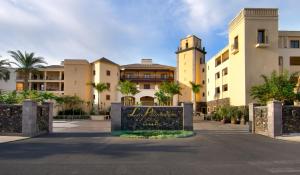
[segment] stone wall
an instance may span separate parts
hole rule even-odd
[[[0,130],[1,134],[10,133],[22,133],[22,106],[20,105],[6,105],[0,104]]]
[[[226,105],[230,105],[230,100],[229,98],[225,98],[223,99],[219,99],[207,102],[207,108],[210,109],[206,111],[209,113],[212,112],[214,109],[215,108]]]
[[[256,106],[258,107],[254,107],[254,124],[253,122],[255,128],[255,132],[260,134],[267,135],[268,133],[268,110],[267,106]]]
[[[37,106],[37,132],[40,133],[45,132],[49,132],[49,106],[45,105],[41,105]]]
[[[22,135],[30,137],[45,133],[52,132],[52,121],[53,103],[44,103],[43,105],[39,105],[35,102],[30,100],[25,100],[22,105],[6,105],[0,104],[0,135]]]
[[[282,113],[282,131],[284,134],[293,133],[300,133],[300,107],[296,106],[283,106]]]

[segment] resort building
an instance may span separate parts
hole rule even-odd
[[[207,111],[210,112],[214,110],[218,106],[227,104],[237,106],[245,106],[254,101],[250,95],[250,90],[252,86],[263,83],[262,74],[266,75],[270,75],[273,70],[280,72],[286,70],[292,73],[300,70],[300,50],[299,46],[300,36],[300,31],[278,31],[278,9],[245,8],[230,22],[228,36],[229,44],[223,49],[209,60],[206,65],[206,77],[207,87],[206,91],[207,105]]]
[[[10,73],[9,79],[7,81],[1,80],[0,81],[0,92],[3,91],[12,91],[16,90],[16,73],[14,68],[8,68],[8,69]]]
[[[100,98],[97,96],[99,95],[96,89],[92,89],[92,94],[93,104],[97,106],[99,102],[100,109],[105,110],[109,108],[111,104],[111,102],[115,102],[119,99],[117,97],[118,91],[117,93],[117,88],[120,78],[120,70],[119,65],[106,58],[101,58],[91,63],[92,69],[92,83],[98,84],[99,83],[106,83],[109,89],[105,91],[100,94]]]
[[[140,64],[134,64],[122,65],[120,68],[121,81],[127,80],[136,83],[137,87],[140,92],[133,97],[135,104],[150,105],[154,105],[158,103],[154,95],[158,90],[161,83],[165,81],[170,82],[175,80],[175,67],[168,66],[166,65],[156,64],[152,62],[152,59],[142,59]],[[122,94],[119,93],[118,101],[123,101]],[[177,104],[177,98],[173,98],[173,104]]]
[[[193,35],[190,35],[185,38],[181,39],[177,52],[176,50],[177,58],[177,81],[179,82],[182,89],[178,99],[179,103],[182,102],[196,102],[196,107],[197,111],[201,111],[206,114],[206,75],[205,60],[205,56],[206,52],[204,47],[202,47],[201,39]],[[194,94],[191,87],[191,82],[201,85],[201,89],[199,93]]]

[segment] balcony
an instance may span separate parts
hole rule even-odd
[[[174,81],[174,77],[170,76],[161,76],[163,77],[151,75],[149,76],[137,76],[131,75],[133,76],[121,76],[121,80],[126,80],[136,82],[157,82],[170,81]]]
[[[238,53],[239,51],[238,45],[236,44],[232,44],[231,47],[231,53],[234,54]]]

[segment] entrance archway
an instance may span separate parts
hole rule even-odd
[[[145,96],[140,98],[141,105],[148,106],[154,106],[154,98],[150,96]]]

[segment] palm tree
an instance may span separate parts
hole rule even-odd
[[[199,93],[202,87],[202,85],[201,84],[197,84],[193,82],[190,81],[190,83],[192,90],[194,98],[193,103],[194,103],[193,106],[195,112],[196,110],[196,94]]]
[[[140,92],[137,88],[136,85],[136,84],[126,80],[127,81],[121,81],[119,82],[119,86],[118,91],[120,91],[122,95],[126,95],[124,97],[124,105],[128,105],[127,103],[127,99],[129,95],[132,95],[133,96]]]
[[[163,93],[164,92],[169,98],[169,104],[167,105],[171,105],[172,103],[172,102],[174,95],[181,95],[181,88],[179,84],[174,82],[163,82],[160,87],[160,91],[161,89]]]
[[[9,60],[3,59],[5,60],[0,60],[0,80],[4,80],[5,81],[9,80],[10,76],[10,72],[8,68],[9,67],[11,66],[11,62],[7,61]]]
[[[100,94],[106,90],[110,89],[109,88],[106,83],[96,83],[98,84],[92,83],[88,83],[88,85],[90,85],[97,91],[98,97],[98,113],[100,110]]]
[[[21,51],[17,50],[19,51],[8,51],[14,59],[16,62],[15,64],[18,66],[17,71],[17,72],[21,72],[24,76],[24,90],[28,90],[28,81],[30,73],[35,72],[36,72],[38,68],[40,68],[44,67],[43,64],[47,64],[44,59],[43,57],[35,57],[35,54],[33,53],[26,53],[25,51],[24,55]]]

